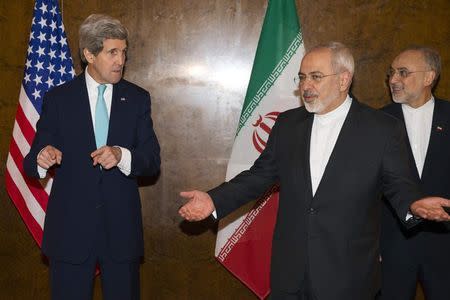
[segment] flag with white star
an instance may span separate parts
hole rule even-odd
[[[30,149],[36,130],[36,124],[39,118],[44,94],[50,89],[72,79],[75,75],[72,58],[68,44],[62,19],[57,0],[36,0],[35,3],[24,73],[24,78],[22,82],[19,98],[19,103],[16,115],[7,161],[7,167],[5,175],[6,187],[9,194],[36,242],[41,245],[44,222],[49,192],[51,188],[52,180],[51,176],[43,180],[30,179],[26,176],[22,166],[23,159]]]

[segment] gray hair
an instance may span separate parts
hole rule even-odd
[[[84,55],[83,50],[86,49],[93,54],[96,55],[103,50],[103,41],[107,39],[115,39],[124,40],[128,43],[128,32],[125,26],[118,20],[106,15],[98,14],[90,14],[81,25],[79,29],[79,49],[81,58],[84,63],[88,63]]]
[[[310,49],[305,55],[315,50],[325,48],[331,50],[332,54],[331,60],[332,68],[334,72],[340,72],[349,71],[353,76],[354,72],[354,59],[352,54],[349,48],[340,42],[335,42],[334,41],[327,43],[318,45]]]
[[[402,53],[408,51],[416,51],[420,52],[423,56],[425,62],[431,70],[435,72],[435,77],[432,83],[432,87],[434,87],[437,82],[441,72],[441,58],[439,54],[436,50],[429,47],[422,46],[418,45],[412,45],[414,46],[410,46],[402,51]]]

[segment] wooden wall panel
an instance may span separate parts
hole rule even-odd
[[[208,223],[186,224],[176,214],[181,202],[177,192],[189,188],[209,189],[223,180],[247,84],[266,7],[266,0],[128,0],[78,0],[60,1],[69,42],[78,74],[81,70],[77,46],[78,25],[91,13],[107,13],[122,20],[130,30],[130,48],[125,77],[149,90],[152,96],[155,128],[162,147],[162,173],[156,184],[144,182],[141,189],[146,250],[142,273],[142,299],[256,299],[253,295],[214,260],[215,228]],[[374,107],[379,107],[389,102],[385,73],[391,61],[401,49],[411,44],[427,44],[439,50],[443,59],[443,73],[435,94],[450,100],[450,21],[447,16],[450,9],[450,3],[446,0],[427,1],[349,0],[338,1],[324,0],[309,1],[297,0],[298,10],[302,25],[306,47],[330,40],[342,41],[353,48],[357,64],[353,92],[358,99]],[[0,299],[49,299],[47,267],[4,189],[4,167],[22,78],[33,4],[32,0],[0,1],[0,38],[3,42],[0,60],[0,243]],[[97,281],[94,299],[101,299],[100,286]]]

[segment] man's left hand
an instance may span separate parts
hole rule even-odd
[[[121,154],[121,150],[119,147],[103,146],[91,153],[91,157],[93,160],[93,165],[96,166],[99,164],[105,169],[110,169],[116,166],[120,162],[122,153]]]
[[[435,221],[450,221],[450,217],[444,209],[444,207],[450,207],[450,200],[444,198],[438,197],[428,197],[418,200],[411,204],[410,211],[415,215],[420,217],[424,219]]]

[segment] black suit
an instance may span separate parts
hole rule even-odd
[[[380,285],[379,242],[381,203],[380,197],[384,191],[400,216],[404,219],[411,202],[421,197],[407,158],[404,131],[400,122],[389,116],[368,107],[353,100],[352,104],[314,197],[312,195],[309,160],[310,138],[314,116],[303,107],[282,113],[273,128],[267,146],[250,170],[243,172],[230,181],[210,191],[219,219],[246,202],[256,198],[277,181],[280,185],[280,197],[278,215],[273,240],[271,271],[271,288],[273,293],[284,292],[297,292],[302,289],[311,289],[318,300],[374,299]],[[302,288],[305,276],[309,279]]]
[[[450,228],[449,223],[424,222],[409,232],[405,232],[401,227],[392,212],[392,208],[387,204],[383,207],[381,245],[383,261],[382,267],[383,273],[382,299],[414,299],[417,281],[421,281],[428,300],[441,299],[450,299],[448,287],[450,280]],[[430,138],[420,183],[423,192],[428,195],[450,198],[450,103],[443,100],[435,99]],[[384,111],[396,117],[404,122],[401,104],[392,104],[383,108]],[[408,141],[409,160],[414,164],[414,158]],[[414,175],[419,179],[419,172],[414,168]]]
[[[54,180],[47,207],[42,248],[45,255],[49,257],[50,263],[58,261],[76,265],[84,263],[92,255],[102,255],[115,262],[124,263],[138,261],[143,254],[143,243],[141,207],[136,176],[157,174],[160,164],[159,145],[153,130],[150,114],[150,98],[148,92],[129,82],[122,80],[113,85],[113,89],[107,145],[127,148],[131,153],[131,174],[127,177],[116,167],[109,170],[101,169],[99,165],[94,167],[90,155],[96,148],[95,138],[84,72],[71,81],[53,89],[45,95],[41,117],[37,124],[37,131],[30,151],[24,160],[24,169],[29,176],[38,177],[36,158],[40,150],[49,144],[62,151],[62,164],[55,168]]]

